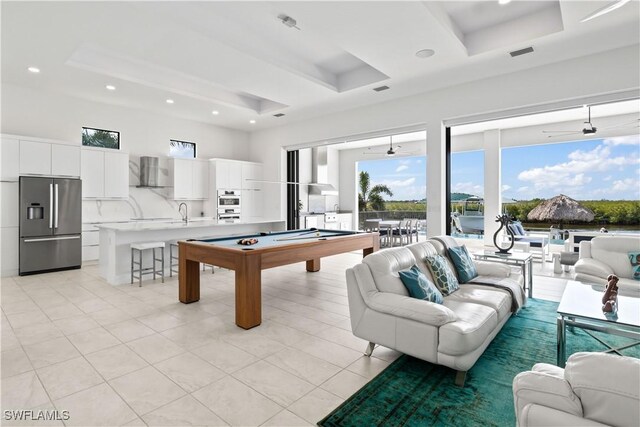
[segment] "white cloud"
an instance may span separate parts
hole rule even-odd
[[[537,190],[548,189],[560,189],[564,187],[575,187],[587,184],[591,181],[591,177],[584,175],[590,172],[603,172],[609,170],[619,169],[626,165],[640,164],[640,160],[639,155],[611,157],[611,149],[609,145],[602,144],[589,151],[577,150],[568,155],[569,161],[526,170],[517,175],[519,180],[531,182]]]
[[[640,134],[635,134],[637,135],[632,135],[620,137],[616,137],[608,138],[604,140],[604,144],[609,145],[615,146],[622,145],[636,145],[640,146]]]
[[[507,191],[511,189],[512,187],[506,184],[505,184],[503,185],[502,186],[502,191]]]
[[[415,177],[413,177],[403,180],[383,180],[379,182],[374,182],[373,185],[377,185],[379,184],[386,185],[392,189],[392,192],[394,187],[405,187],[413,185],[415,183],[416,179]]]
[[[409,168],[406,164],[402,164],[396,168],[396,172],[401,172],[409,169]]]
[[[529,190],[529,187],[528,186],[523,186],[519,187],[516,191],[520,193],[527,192],[525,191]]]
[[[483,196],[484,190],[483,186],[469,182],[460,182],[452,185],[452,192],[465,193],[472,194],[478,196]]]
[[[626,178],[626,179],[614,181],[611,190],[613,192],[624,192],[633,191],[638,192],[640,188],[638,181],[631,178]]]
[[[612,178],[612,176],[610,175],[605,177],[601,180],[604,181],[610,181]]]

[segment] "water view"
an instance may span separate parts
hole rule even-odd
[[[502,148],[502,183],[503,211],[522,223],[526,229],[541,230],[558,229],[599,231],[603,228],[610,232],[640,232],[640,136],[631,136],[509,148]],[[360,178],[366,173],[368,181],[368,194],[360,184],[360,227],[365,219],[376,218],[389,219],[426,218],[426,156],[363,161],[358,163]],[[451,189],[452,233],[469,237],[482,235],[484,226],[484,151],[452,152]],[[557,220],[550,218],[531,219],[530,212],[542,202],[561,194],[576,200],[580,206],[593,213],[592,217]]]

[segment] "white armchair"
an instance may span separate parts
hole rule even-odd
[[[580,241],[579,258],[574,267],[575,274],[574,279],[583,282],[604,284],[608,275],[614,274],[619,277],[618,287],[627,294],[640,293],[640,281],[632,279],[632,268],[627,253],[640,251],[640,238],[632,236],[619,236],[605,235],[596,237],[588,241]]]
[[[568,360],[565,369],[549,364],[537,364],[529,371],[518,374],[513,381],[514,402],[518,427],[539,426],[640,426],[640,360],[633,358],[601,353],[575,353]]]

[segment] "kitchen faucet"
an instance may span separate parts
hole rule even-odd
[[[334,211],[337,213],[339,209],[339,204],[335,203],[337,204],[334,204]]]
[[[188,208],[187,204],[183,202],[184,203],[180,203],[178,210],[182,217],[182,220],[186,223],[188,223]],[[182,208],[183,205],[185,208],[185,213],[183,216],[181,210]]]

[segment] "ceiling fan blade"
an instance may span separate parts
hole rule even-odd
[[[544,131],[543,129],[542,133],[575,133],[580,131],[572,130],[567,130],[549,131]]]
[[[566,133],[554,135],[547,135],[548,138],[559,137],[574,135],[584,135],[584,133],[582,132],[574,132],[570,133]]]
[[[608,129],[620,128],[629,126],[630,127],[635,127],[640,126],[640,119],[638,119],[633,121],[604,127],[600,127],[597,129],[601,130]]]

